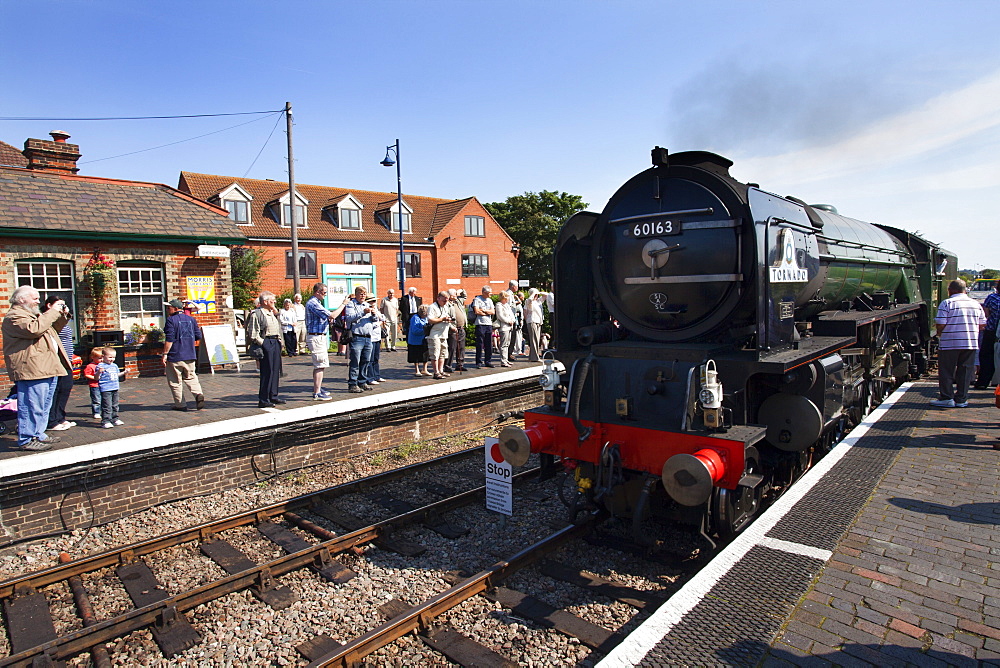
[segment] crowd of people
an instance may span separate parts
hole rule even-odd
[[[536,362],[545,343],[540,334],[543,300],[553,309],[552,296],[533,289],[526,294],[517,293],[517,282],[512,280],[495,305],[488,285],[467,307],[467,292],[455,288],[439,292],[432,303],[424,304],[413,286],[399,299],[391,288],[381,300],[369,295],[366,287],[358,286],[351,297],[333,308],[325,307],[328,288],[324,282],[315,283],[311,297],[303,305],[301,294],[285,300],[278,310],[274,293],[263,291],[246,322],[247,354],[258,362],[259,374],[258,407],[267,408],[286,403],[280,395],[283,356],[310,354],[313,372],[312,398],[320,402],[334,398],[322,385],[332,349],[348,358],[347,388],[350,393],[362,393],[385,381],[380,372],[381,352],[396,352],[398,341],[406,340],[407,362],[413,365],[415,375],[442,379],[457,371],[465,371],[466,325],[475,324],[476,368],[493,368],[494,350],[498,353],[500,366],[508,367],[517,355]],[[18,449],[38,452],[48,450],[61,439],[45,432],[67,430],[78,424],[67,419],[66,408],[73,385],[74,344],[70,308],[57,294],[42,300],[37,288],[21,285],[10,296],[11,307],[2,322],[3,346],[7,371],[15,386],[10,396],[17,399]],[[202,338],[194,302],[173,299],[164,303],[166,313],[162,359],[174,411],[187,411],[186,390],[198,411],[207,403],[197,373],[197,347]],[[88,386],[92,417],[108,430],[125,424],[119,413],[119,383],[125,374],[114,347],[94,347],[81,373]]]
[[[259,362],[260,372],[259,407],[266,408],[285,402],[279,395],[282,339],[287,357],[303,354],[303,340],[313,365],[313,400],[330,401],[333,395],[322,386],[325,370],[330,367],[331,349],[348,358],[347,391],[359,394],[387,381],[381,374],[381,352],[396,352],[398,341],[406,340],[407,362],[413,366],[415,376],[442,379],[457,371],[465,371],[465,331],[470,319],[475,326],[476,368],[494,368],[493,355],[497,351],[501,366],[508,367],[517,355],[537,362],[545,343],[541,337],[542,303],[553,309],[552,295],[532,289],[526,294],[516,292],[517,282],[512,280],[495,305],[488,285],[467,307],[467,292],[454,288],[439,292],[432,303],[426,305],[413,286],[400,299],[391,288],[381,300],[368,294],[367,288],[359,285],[351,296],[338,306],[326,308],[328,288],[324,282],[314,283],[312,295],[300,310],[301,295],[285,300],[282,309],[276,309],[274,294],[264,291],[247,321],[248,354]]]

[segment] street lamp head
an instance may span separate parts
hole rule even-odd
[[[391,167],[395,165],[396,161],[392,158],[390,154],[392,149],[391,145],[389,148],[388,146],[385,158],[380,162],[380,164],[387,167]]]

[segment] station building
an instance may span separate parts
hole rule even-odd
[[[53,131],[51,140],[27,139],[22,150],[0,141],[0,234],[5,240],[0,252],[0,290],[5,314],[10,294],[18,285],[31,284],[45,296],[55,292],[65,299],[75,314],[72,324],[80,353],[85,354],[92,346],[107,343],[121,346],[119,356],[131,373],[161,374],[163,367],[154,350],[156,338],[145,331],[164,326],[164,300],[187,297],[199,303],[198,321],[205,325],[232,323],[234,314],[224,298],[231,294],[230,246],[247,242],[243,230],[228,217],[228,211],[162,184],[78,175],[79,145],[68,143],[69,134]],[[11,385],[0,358],[0,391]]]
[[[454,200],[403,194],[401,212],[396,193],[303,184],[295,184],[300,287],[307,299],[313,282],[322,280],[333,288],[331,292],[352,291],[354,286],[364,284],[372,294],[383,296],[389,287],[398,290],[399,228],[402,224],[407,287],[414,286],[427,304],[439,290],[461,286],[472,296],[489,283],[496,292],[517,276],[517,245],[475,197]],[[230,218],[248,238],[248,245],[263,249],[269,260],[262,287],[279,295],[292,289],[293,268],[290,244],[291,210],[288,184],[284,182],[184,172],[180,173],[178,189],[229,211]]]

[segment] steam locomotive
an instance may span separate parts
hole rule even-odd
[[[563,467],[575,483],[574,512],[590,504],[631,520],[638,538],[648,517],[662,517],[691,525],[709,539],[730,539],[752,520],[768,500],[781,493],[902,381],[925,374],[932,351],[933,314],[957,268],[955,255],[908,231],[840,216],[834,208],[767,193],[756,184],[738,182],[729,173],[732,161],[710,152],[669,153],[658,146],[652,152],[653,166],[630,179],[615,193],[601,213],[579,212],[563,224],[554,253],[554,350],[546,352],[543,375],[544,405],[525,412],[524,427],[508,426],[500,433],[501,451],[514,466],[524,465],[531,453],[540,453],[546,468]]]

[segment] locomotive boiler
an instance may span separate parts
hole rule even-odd
[[[510,463],[522,465],[536,452],[550,468],[557,459],[576,485],[574,512],[589,503],[631,519],[638,535],[646,517],[664,516],[691,524],[705,535],[729,538],[746,526],[767,500],[781,492],[904,379],[925,373],[931,352],[932,318],[946,282],[957,275],[955,256],[937,245],[900,229],[843,217],[832,207],[775,195],[729,176],[730,160],[708,152],[669,153],[658,146],[652,152],[653,166],[630,179],[615,193],[601,213],[579,212],[563,224],[554,253],[554,342],[542,379],[546,404],[526,412],[524,428],[508,427],[501,432],[501,449]]]

